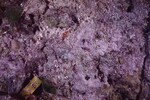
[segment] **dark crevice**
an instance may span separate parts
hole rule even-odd
[[[0,18],[0,27],[2,23],[2,18]]]
[[[123,88],[118,88],[115,92],[119,94],[121,96],[121,100],[134,100],[130,98],[128,91]]]
[[[72,21],[78,25],[79,25],[79,21],[77,17],[76,18],[75,14],[71,13],[68,15],[71,17]]]
[[[82,39],[82,40],[83,45],[86,41],[85,39]]]
[[[2,6],[0,6],[0,9],[3,13],[6,9],[6,7]],[[2,15],[1,14],[1,16],[2,16]]]
[[[85,77],[86,80],[89,80],[90,78],[87,74]]]
[[[101,71],[100,66],[100,57],[94,59],[96,68],[98,72],[97,73],[98,77],[99,77],[101,82],[105,81],[104,80],[104,73]]]
[[[45,0],[46,5],[45,10],[44,9],[43,15],[46,13],[49,8],[49,1],[47,0]]]
[[[37,33],[35,32],[40,31],[39,26],[35,25],[33,28],[33,33]]]
[[[103,82],[104,82],[104,73],[99,69],[101,68],[97,67],[98,73],[99,78],[100,76],[100,81]]]
[[[101,35],[97,32],[96,31],[95,38],[96,39],[101,39]]]
[[[144,31],[145,45],[144,43],[145,51],[144,49],[145,55],[145,56],[143,64],[141,73],[141,77],[140,82],[141,80],[140,89],[140,90],[138,94],[137,95],[136,100],[140,100],[140,97],[142,93],[143,87],[143,82],[148,80],[147,79],[145,76],[146,62],[149,56],[149,42],[148,38],[149,40],[150,30],[150,11],[148,15],[147,22],[148,22],[146,27]]]
[[[46,42],[44,42],[43,45],[40,50],[41,50],[43,53],[46,46]]]
[[[127,1],[129,5],[127,9],[127,12],[132,12],[134,8],[133,1],[131,0],[127,0]]]
[[[29,61],[27,62],[25,72],[27,76],[30,75],[38,75],[39,71],[38,73],[38,63],[37,65],[36,61],[32,60],[34,61]]]
[[[108,76],[108,80],[107,80],[110,85],[114,84],[113,83],[113,78],[112,80],[110,73]]]
[[[30,19],[32,24],[35,24],[34,15],[35,14],[29,14]]]
[[[30,20],[31,22],[28,26],[32,28],[32,32],[35,33],[37,33],[35,32],[40,30],[38,24],[37,26],[35,20],[34,16],[35,18],[34,14],[29,14]]]

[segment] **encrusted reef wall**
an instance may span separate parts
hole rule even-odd
[[[149,100],[150,96],[150,57],[149,55],[150,51],[149,46],[150,48],[150,4],[149,0],[19,0],[6,0],[5,3],[1,3],[0,12],[5,15],[0,17],[1,21],[0,32],[0,74],[2,90],[6,90],[10,93],[18,93],[22,87],[23,82],[33,73],[40,77],[50,81],[56,87],[56,93],[54,94],[43,92],[36,97],[40,100]],[[0,96],[1,100],[12,100],[13,96]],[[9,17],[12,16],[18,16],[18,12],[21,12],[19,17]],[[15,10],[20,9],[21,11]]]

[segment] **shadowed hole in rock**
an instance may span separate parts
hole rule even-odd
[[[0,27],[2,23],[2,19],[0,17]]]
[[[43,15],[46,13],[49,8],[48,4],[49,6],[49,1],[48,0],[44,0],[46,4],[45,11],[44,9]]]
[[[29,14],[30,19],[32,24],[36,23],[35,22],[34,18],[34,14]]]
[[[86,41],[85,39],[82,39],[82,40],[83,45]]]
[[[77,24],[79,24],[78,18],[73,14],[71,12],[70,16],[73,22]]]
[[[101,82],[105,81],[104,80],[104,73],[100,70],[99,66],[97,66],[98,74],[98,75],[100,78]]]
[[[36,31],[40,31],[39,27],[36,25],[33,27],[33,33],[36,33]]]
[[[25,69],[26,75],[30,74],[34,74],[38,75],[38,63],[37,65],[36,61],[28,61]]]
[[[90,78],[87,74],[85,77],[86,80],[89,80]]]
[[[129,4],[128,9],[127,7],[127,12],[132,12],[134,8],[133,1],[132,0],[128,0]]]
[[[104,73],[105,72],[101,71],[100,67],[101,59],[100,57],[95,57],[94,59],[93,57],[93,62],[94,60],[95,64],[97,71],[97,75],[100,79],[101,82],[105,81],[104,80]]]
[[[108,79],[107,80],[110,85],[114,84],[113,83],[113,79],[112,81],[111,75],[108,75]]]
[[[97,39],[101,39],[101,35],[97,32],[96,31],[95,38]]]
[[[4,26],[3,28],[2,26],[2,31],[5,32],[6,32],[11,28],[8,26]]]
[[[128,91],[127,91],[123,88],[118,88],[116,91],[116,92],[121,98],[121,100],[134,100],[132,99],[131,99]]]

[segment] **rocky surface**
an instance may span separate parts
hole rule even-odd
[[[0,74],[0,91],[6,91],[10,94],[18,94],[22,88],[25,81],[28,78],[33,74],[50,81],[55,86],[56,90],[55,94],[48,93],[44,91],[36,97],[40,100],[148,100],[150,97],[150,67],[149,69],[150,59],[149,55],[150,49],[150,38],[149,34],[150,30],[150,15],[149,13],[150,9],[148,0],[13,0],[7,0],[4,2],[0,2],[0,13],[5,14],[0,16],[1,21],[0,32]],[[10,95],[0,96],[1,100],[8,100],[17,99]]]

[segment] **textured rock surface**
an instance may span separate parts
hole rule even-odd
[[[149,32],[150,27],[149,8],[149,1],[143,0],[27,0],[19,3],[23,9],[23,17],[15,26],[10,26],[7,18],[3,18],[3,22],[0,27],[0,31],[1,35],[0,40],[0,75],[2,87],[5,83],[7,89],[3,88],[0,91],[4,91],[8,90],[9,93],[18,93],[22,87],[23,81],[33,73],[50,81],[57,87],[57,93],[54,95],[43,92],[38,98],[41,100],[99,100],[147,100],[150,96],[149,92],[150,90],[150,70],[149,66],[150,62],[149,51],[150,43]],[[12,100],[12,97],[4,97],[0,97],[3,100]]]

